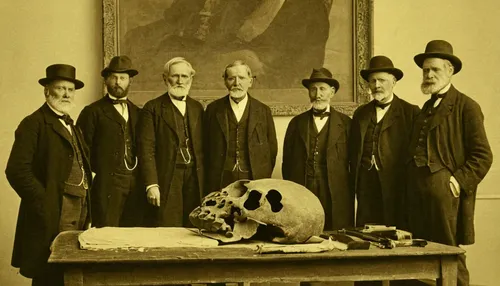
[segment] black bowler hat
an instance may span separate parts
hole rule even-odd
[[[368,81],[368,78],[371,73],[380,72],[386,72],[391,74],[395,76],[396,80],[400,80],[403,76],[403,72],[399,69],[395,68],[392,62],[388,57],[380,55],[381,56],[375,56],[370,59],[369,68],[364,70],[360,70],[361,77],[367,81]]]
[[[425,52],[417,55],[414,58],[415,63],[421,68],[422,68],[424,60],[428,58],[437,58],[446,59],[450,61],[454,67],[454,74],[458,73],[462,67],[462,63],[460,59],[453,54],[453,48],[451,44],[446,41],[442,40],[432,40],[426,45]]]
[[[335,79],[332,77],[332,73],[327,69],[325,68],[321,68],[319,69],[313,69],[309,79],[304,79],[302,80],[302,84],[307,88],[309,88],[309,85],[314,82],[324,82],[335,88],[335,92],[337,92],[339,88],[339,82]]]
[[[116,56],[111,59],[111,60],[108,66],[101,71],[101,76],[106,78],[108,74],[113,72],[118,73],[125,73],[129,74],[130,78],[138,74],[138,71],[132,68],[132,62],[128,56]]]
[[[39,80],[38,82],[43,86],[45,86],[54,80],[64,80],[72,82],[75,84],[75,89],[81,89],[85,84],[81,81],[76,79],[76,70],[73,66],[65,64],[55,64],[47,67],[46,70],[46,77]]]

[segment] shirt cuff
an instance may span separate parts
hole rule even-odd
[[[150,188],[155,187],[159,187],[159,185],[157,184],[150,184],[152,185],[148,185],[146,188],[146,193]]]

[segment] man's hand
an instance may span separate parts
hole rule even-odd
[[[460,186],[458,182],[454,176],[451,176],[450,179],[450,189],[454,197],[457,198],[460,196]]]
[[[160,194],[159,187],[157,186],[152,186],[154,187],[150,187],[147,191],[147,199],[149,203],[155,206],[159,207],[160,205]]]

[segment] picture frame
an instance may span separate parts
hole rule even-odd
[[[309,77],[313,68],[326,67],[341,84],[332,101],[334,108],[350,116],[359,104],[369,101],[370,97],[359,73],[361,69],[366,68],[372,55],[373,41],[372,29],[373,13],[373,0],[342,1],[324,0],[252,0],[246,1],[230,0],[226,1],[214,0],[103,0],[103,67],[107,65],[114,55],[128,55],[139,73],[134,79],[129,95],[131,100],[140,106],[146,102],[167,92],[162,78],[163,66],[171,57],[181,56],[190,62],[196,71],[191,89],[190,95],[206,106],[210,102],[227,94],[223,76],[225,66],[236,60],[242,60],[250,66],[255,78],[249,94],[268,105],[275,116],[294,116],[310,108],[308,93],[300,81]]]

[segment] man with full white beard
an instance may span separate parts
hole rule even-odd
[[[423,93],[432,97],[424,104],[422,111],[416,118],[409,146],[407,177],[407,202],[409,230],[418,238],[455,246],[474,244],[474,212],[476,192],[478,185],[491,167],[493,156],[486,136],[481,108],[474,100],[457,90],[451,82],[452,76],[462,69],[462,61],[454,55],[451,44],[443,40],[433,40],[428,43],[424,52],[415,56],[414,61],[422,69],[423,77],[421,88]],[[458,264],[458,285],[469,285],[469,277],[465,262],[465,255],[459,255]]]
[[[275,165],[277,150],[277,141],[274,123],[270,108],[266,105],[249,95],[248,90],[252,85],[254,80],[250,67],[242,61],[238,60],[226,66],[223,76],[225,85],[228,90],[229,94],[210,103],[207,107],[204,122],[205,126],[206,174],[206,193],[218,190],[240,179],[254,179],[270,178]]]
[[[33,285],[64,285],[62,270],[46,263],[49,257],[51,241],[61,232],[72,230],[82,230],[89,226],[89,204],[87,192],[92,180],[87,150],[80,129],[75,126],[68,114],[74,106],[75,90],[82,88],[85,84],[76,78],[76,69],[72,66],[64,64],[55,64],[46,68],[46,77],[38,81],[44,88],[46,103],[36,111],[22,120],[15,133],[15,139],[5,172],[9,182],[21,199],[12,259],[12,266],[19,268],[21,275],[33,279]]]
[[[201,203],[204,179],[203,172],[204,163],[203,150],[203,126],[202,122],[204,111],[201,104],[189,96],[189,94],[195,71],[189,62],[181,57],[174,57],[164,65],[163,79],[167,88],[166,93],[146,103],[142,109],[138,125],[137,139],[139,166],[139,171],[145,185],[145,189],[150,208],[147,216],[149,220],[148,225],[152,226],[171,227],[192,226],[189,220],[189,213]]]
[[[394,94],[393,90],[397,83],[403,76],[403,72],[394,66],[392,62],[388,57],[379,55],[370,59],[369,68],[361,70],[360,75],[368,84],[373,100],[357,108],[353,116],[349,150],[351,166],[354,177],[354,190],[357,198],[356,225],[362,227],[368,223],[395,226],[404,229],[403,211],[400,207],[403,199],[405,160],[414,119],[419,112],[418,106],[411,104]]]
[[[354,195],[351,188],[349,168],[348,149],[351,119],[347,116],[333,109],[330,102],[339,88],[339,82],[333,78],[331,73],[327,68],[313,69],[310,79],[305,79],[301,82],[308,90],[312,108],[305,112],[294,117],[288,125],[284,141],[282,172],[284,179],[293,181],[306,187],[318,197],[321,202],[325,212],[325,230],[334,230],[354,226]]]
[[[106,95],[83,109],[77,121],[77,125],[81,128],[86,142],[90,150],[92,171],[96,174],[94,178],[94,183],[91,189],[92,209],[92,218],[93,226],[99,227],[112,226],[132,227],[142,225],[142,221],[146,198],[144,190],[138,179],[135,132],[139,114],[139,108],[127,97],[134,76],[139,72],[132,67],[132,63],[129,57],[123,55],[113,57],[107,66],[101,71],[107,90]]]

